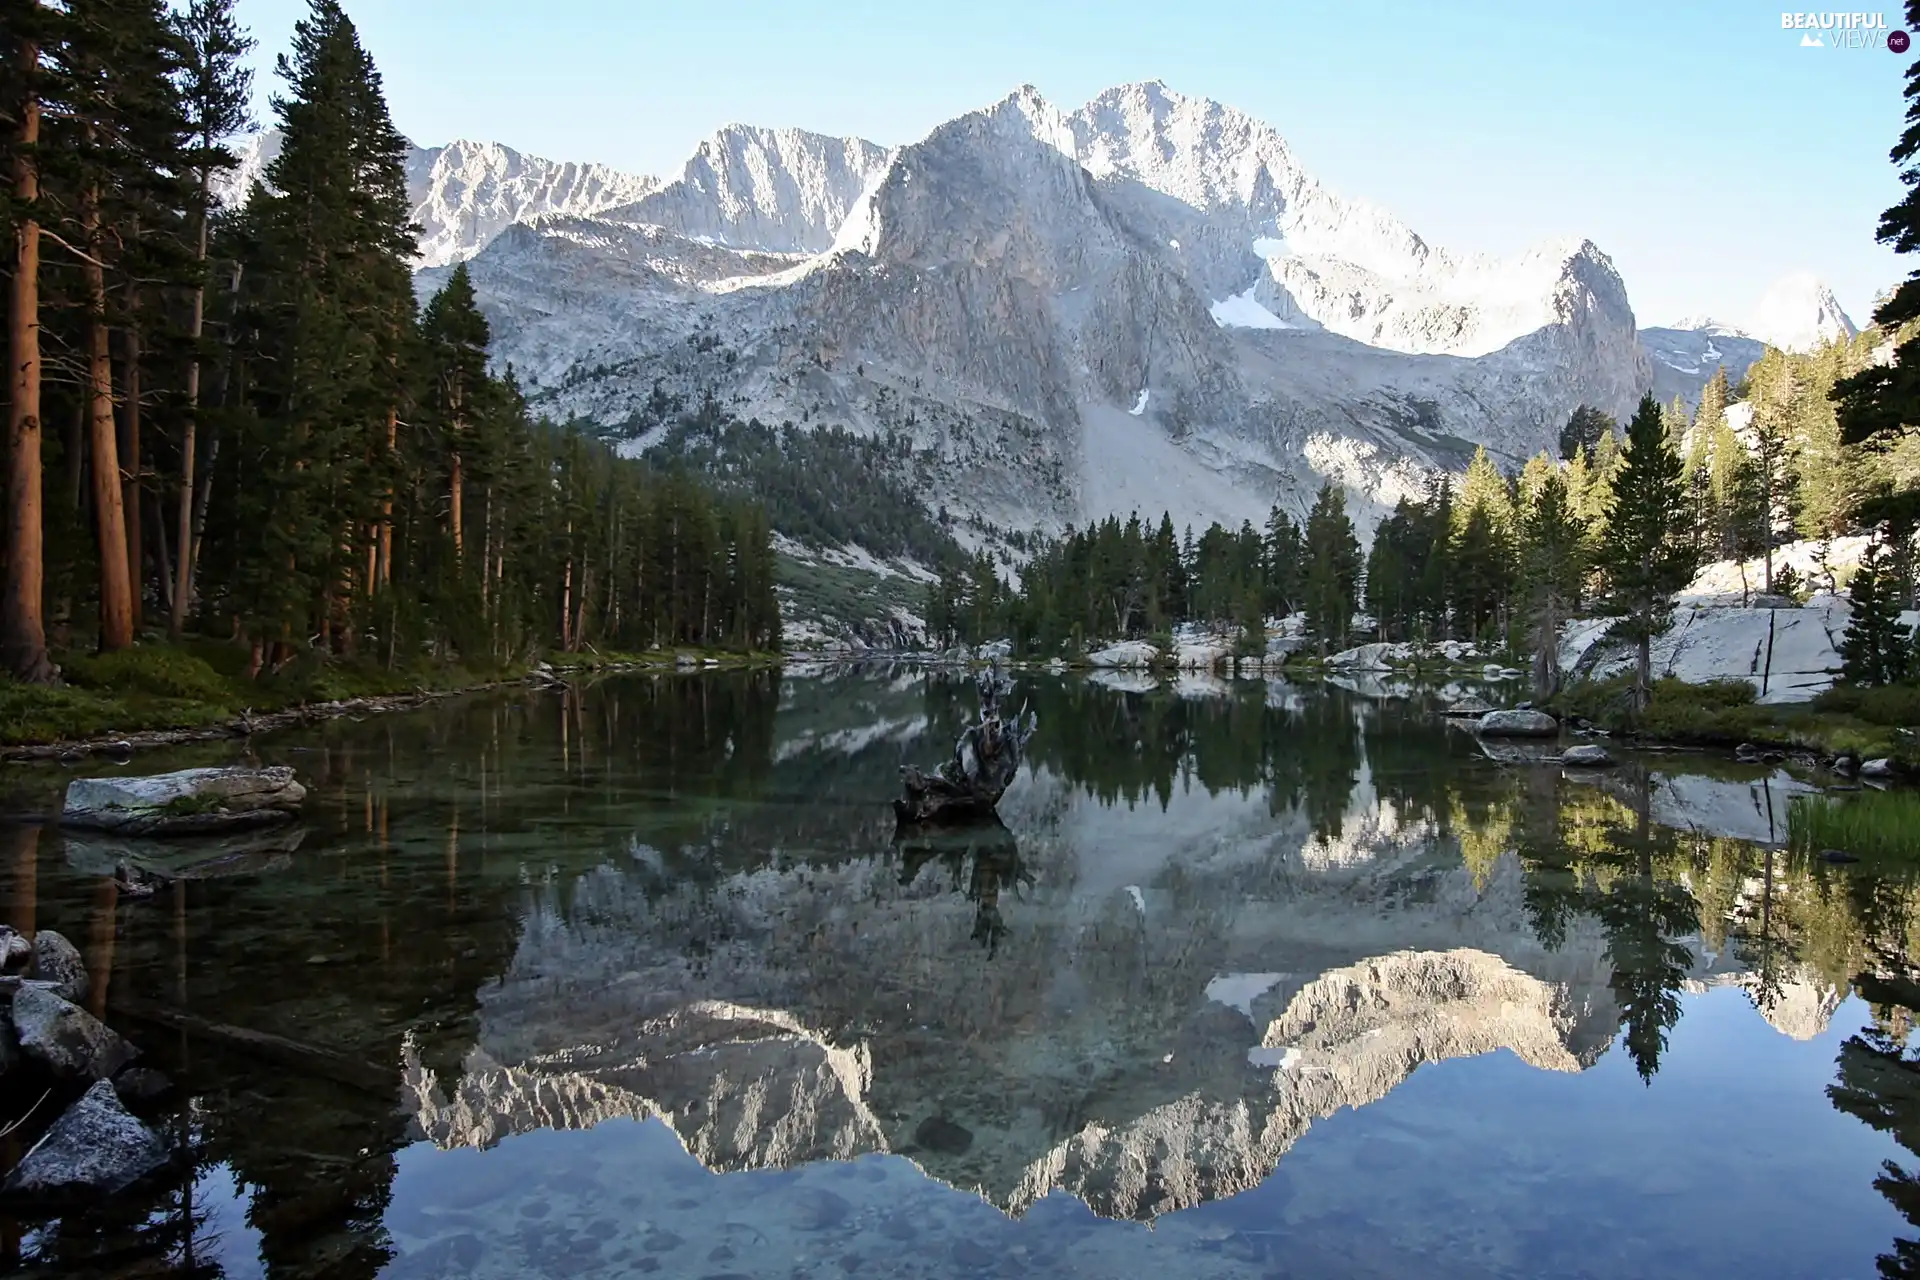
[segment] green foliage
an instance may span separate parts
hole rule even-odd
[[[763,505],[775,530],[806,545],[828,548],[857,544],[882,555],[906,555],[930,567],[959,555],[959,549],[950,533],[930,515],[909,477],[916,459],[908,441],[900,436],[862,437],[833,425],[802,429],[789,422],[776,429],[753,418],[744,422],[724,415],[710,400],[700,411],[676,421],[644,456],[655,467],[698,475],[725,492],[736,493]]]
[[[1344,646],[1352,615],[1358,603],[1358,590],[1363,564],[1354,529],[1345,509],[1344,490],[1329,482],[1324,483],[1309,515],[1305,536],[1306,581],[1304,610],[1307,634],[1315,638],[1322,650]]]
[[[1827,850],[1838,850],[1861,858],[1912,863],[1920,856],[1914,833],[1920,832],[1920,794],[1905,789],[1882,792],[1867,790],[1842,798],[1819,796],[1794,796],[1788,811],[1788,844],[1795,852],[1817,856]]]
[[[1688,583],[1696,564],[1686,536],[1687,516],[1682,464],[1667,435],[1660,406],[1650,395],[1643,398],[1629,426],[1621,467],[1612,480],[1607,533],[1601,557],[1614,607],[1623,615],[1622,631],[1638,641],[1637,689],[1644,700],[1650,681],[1648,648],[1651,638],[1671,625],[1672,596]]]
[[[223,705],[232,696],[233,684],[198,655],[169,645],[153,645],[98,655],[75,654],[63,660],[63,671],[71,684],[88,689],[141,694]]]
[[[1612,417],[1592,406],[1583,404],[1577,407],[1560,433],[1558,444],[1561,459],[1570,460],[1580,453],[1592,455],[1603,437],[1612,436],[1617,430],[1617,424]]]
[[[1910,676],[1914,665],[1914,635],[1900,622],[1900,604],[1882,570],[1880,547],[1871,547],[1849,583],[1850,619],[1839,646],[1843,662],[1843,679],[1853,686],[1868,688],[1896,684]]]

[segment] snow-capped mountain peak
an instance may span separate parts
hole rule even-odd
[[[1770,287],[1757,305],[1746,329],[1751,336],[1786,351],[1808,351],[1826,341],[1852,338],[1859,330],[1842,308],[1831,289],[1813,273],[1802,271],[1785,276]]]

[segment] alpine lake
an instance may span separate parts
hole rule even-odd
[[[1015,674],[1039,727],[997,824],[897,840],[901,765],[940,763],[977,707],[966,673],[868,665],[604,678],[444,700],[421,710],[75,766],[0,765],[0,812],[47,813],[69,777],[245,762],[292,765],[310,792],[301,822],[246,842],[136,849],[15,820],[0,832],[0,920],[72,938],[91,973],[85,1000],[176,1087],[140,1112],[176,1146],[176,1163],[135,1189],[87,1210],[0,1210],[0,1269],[35,1277],[661,1277],[1644,1278],[1920,1276],[1920,831],[1912,865],[1832,864],[1787,847],[1789,805],[1834,780],[1705,754],[1616,751],[1617,767],[1582,772],[1489,743],[1437,714],[1455,689],[1392,683]],[[11,1167],[36,1128],[0,1136],[0,1167]],[[0,1124],[35,1105],[14,1091]]]

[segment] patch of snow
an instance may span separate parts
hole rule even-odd
[[[1180,249],[1180,242],[1176,239],[1170,238],[1168,242],[1169,247],[1176,250]]]
[[[1214,977],[1206,986],[1204,994],[1210,1000],[1238,1010],[1252,1019],[1251,1003],[1289,975],[1284,973],[1234,973]]]
[[[1145,914],[1145,902],[1142,890],[1137,885],[1127,885],[1125,888],[1138,912],[1143,915]]]
[[[1285,330],[1299,328],[1281,319],[1254,298],[1255,287],[1250,287],[1242,293],[1212,302],[1209,309],[1214,322],[1222,327],[1235,327],[1256,329]]]
[[[1149,390],[1144,387],[1139,392],[1137,400],[1129,412],[1132,416],[1139,417],[1144,413],[1149,400]]]
[[[1247,1061],[1252,1067],[1289,1071],[1298,1064],[1302,1056],[1300,1050],[1293,1047],[1271,1046],[1254,1046],[1247,1051]]]
[[[1263,260],[1288,257],[1292,251],[1284,237],[1274,237],[1256,237],[1252,242],[1253,252]]]

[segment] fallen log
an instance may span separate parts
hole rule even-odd
[[[262,1031],[213,1022],[184,1011],[117,994],[108,1003],[114,1015],[198,1036],[265,1061],[383,1097],[396,1098],[400,1083],[399,1067],[388,1069],[332,1050]]]

